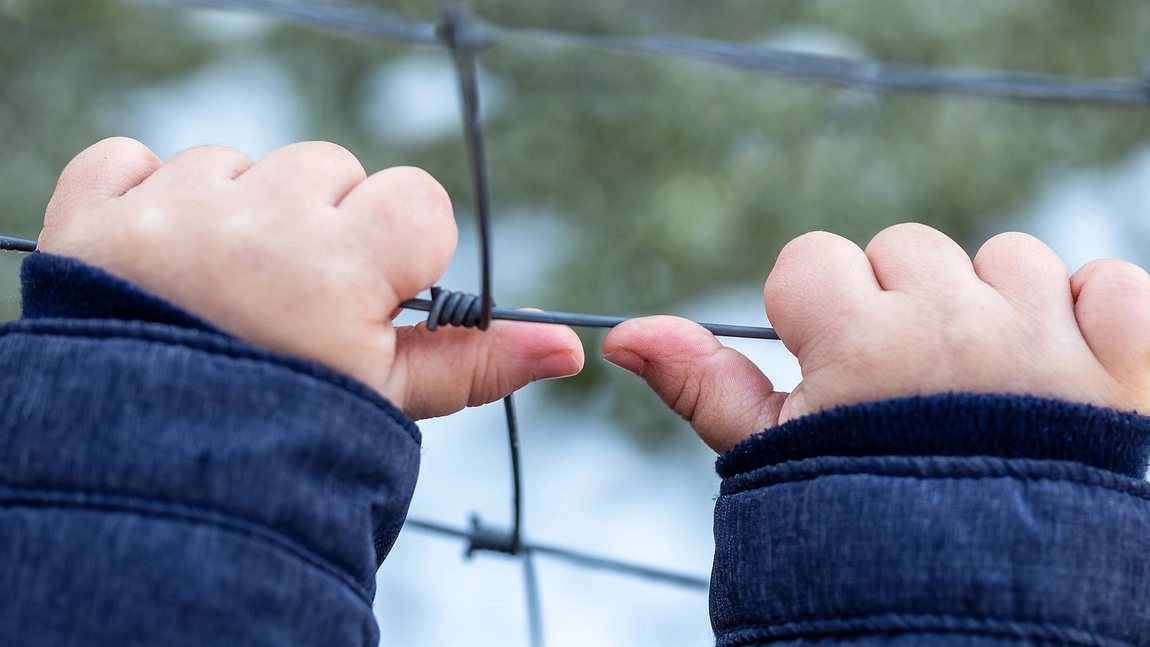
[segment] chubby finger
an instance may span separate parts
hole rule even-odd
[[[970,258],[960,246],[944,234],[928,226],[916,223],[904,223],[889,227],[878,233],[867,246],[865,252],[871,263],[875,277],[884,290],[923,294],[933,296],[941,291],[949,293],[964,285],[971,285],[975,277]]]
[[[689,422],[705,443],[717,452],[724,452],[746,438],[776,424],[786,393],[776,393],[769,379],[745,356],[720,344],[711,333],[689,320],[667,316],[655,316],[631,320],[617,326],[605,336],[602,349],[607,360],[641,377],[670,408]]]
[[[252,167],[254,163],[248,155],[231,147],[216,145],[203,145],[180,151],[173,156],[156,173],[157,179],[170,177],[172,182],[197,188],[204,184],[224,180],[232,180],[240,176]]]
[[[1091,262],[1079,269],[1070,279],[1071,292],[1075,302],[1074,313],[1085,341],[1104,368],[1117,378],[1128,384],[1145,389],[1150,388],[1150,327],[1150,277],[1144,269],[1128,262],[1112,259],[1104,259]],[[1150,398],[1150,393],[1143,393],[1144,399]]]
[[[353,244],[371,256],[380,275],[386,276],[395,293],[396,303],[413,297],[434,284],[447,268],[456,247],[458,234],[449,197],[440,184],[425,171],[412,167],[395,167],[376,173],[355,187],[339,204],[340,220],[356,233]]]
[[[882,292],[867,257],[858,246],[846,238],[826,232],[812,232],[794,239],[783,248],[766,282],[764,296],[767,316],[787,348],[802,361],[810,343],[839,323],[850,319],[867,297]]]
[[[260,184],[280,194],[287,194],[306,202],[335,206],[351,191],[366,178],[367,174],[359,160],[350,152],[338,145],[326,142],[313,141],[293,144],[276,150],[269,154],[241,176],[240,181],[247,185]]]
[[[118,137],[103,140],[89,147],[74,158],[62,172],[45,214],[45,228],[49,230],[67,227],[73,217],[94,209],[111,199],[120,197],[152,175],[163,163],[150,149],[134,139]]]
[[[978,277],[1014,304],[1035,313],[1041,313],[1053,307],[1065,308],[1071,300],[1067,271],[1062,261],[1053,250],[1033,236],[1018,232],[1007,232],[995,236],[983,244],[973,260],[973,267]]]
[[[397,329],[397,349],[394,370],[384,391],[412,418],[419,419],[450,414],[469,406],[476,406],[497,400],[534,381],[574,375],[581,370],[584,360],[583,348],[575,331],[558,325],[495,321],[487,331],[458,328],[445,328],[429,331],[424,324]]]

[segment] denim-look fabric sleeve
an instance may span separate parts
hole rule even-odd
[[[844,407],[799,419],[754,437],[718,459],[723,480],[715,518],[716,551],[711,588],[711,619],[719,646],[880,645],[1054,645],[1115,646],[1150,645],[1150,488],[1144,480],[1150,425],[1144,417],[1053,400],[1007,395],[945,394]]]
[[[397,535],[414,488],[419,458],[419,432],[410,419],[363,385],[317,365],[267,352],[236,340],[106,274],[65,259],[37,255],[24,268],[26,319],[0,327],[0,646],[155,645],[376,646],[379,632],[372,613],[375,570]]]

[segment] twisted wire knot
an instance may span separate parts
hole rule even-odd
[[[465,553],[467,557],[472,557],[475,552],[484,551],[500,553],[510,555],[517,555],[523,550],[523,545],[514,532],[485,525],[477,515],[471,515],[471,531],[468,537],[469,543]]]
[[[480,296],[468,293],[450,291],[434,286],[431,290],[432,303],[427,318],[427,329],[433,331],[440,326],[452,326],[469,328],[478,327],[483,328],[483,301]],[[492,308],[495,303],[491,302]]]

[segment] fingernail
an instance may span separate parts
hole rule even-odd
[[[619,349],[603,356],[607,361],[636,375],[641,375],[643,370],[644,362],[642,358],[633,352],[623,349]]]
[[[535,380],[544,380],[565,377],[578,373],[579,367],[578,363],[570,353],[562,352],[557,352],[547,356],[537,362],[534,369],[534,376]]]

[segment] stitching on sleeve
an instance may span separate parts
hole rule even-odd
[[[848,634],[900,634],[939,633],[979,635],[1082,647],[1136,647],[1138,643],[1056,623],[953,615],[929,614],[887,613],[846,618],[814,618],[777,624],[748,626],[720,634],[716,639],[717,647],[737,647],[798,638],[817,638]]]
[[[1009,459],[981,456],[963,457],[914,456],[841,457],[826,456],[789,462],[766,467],[725,479],[721,488],[722,496],[788,483],[809,481],[825,477],[863,475],[924,480],[977,480],[1006,478],[1021,481],[1054,481],[1099,488],[1150,501],[1150,483],[1075,462],[1031,459]]]
[[[144,322],[69,320],[42,319],[17,321],[0,326],[0,336],[42,336],[91,340],[108,339],[152,343],[184,348],[248,365],[271,365],[289,372],[302,375],[356,396],[383,413],[406,430],[417,445],[421,442],[420,435],[413,422],[368,386],[354,379],[310,361],[299,359],[258,348],[237,340],[196,330],[174,328],[167,325]]]

